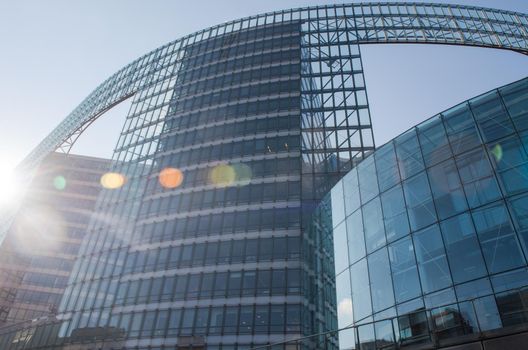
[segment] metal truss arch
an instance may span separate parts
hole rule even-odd
[[[312,7],[277,11],[249,17],[214,26],[173,41],[137,59],[117,72],[101,84],[50,133],[23,161],[19,167],[27,170],[32,169],[49,153],[59,149],[68,152],[80,133],[98,117],[120,101],[152,86],[173,78],[177,75],[179,63],[185,52],[186,46],[211,38],[259,26],[282,22],[299,22],[303,36],[303,46],[327,51],[331,57],[333,46],[358,44],[383,43],[420,43],[466,45],[511,50],[528,55],[528,14],[478,7],[441,4],[413,3],[361,3]]]

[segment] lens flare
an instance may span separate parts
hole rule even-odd
[[[58,175],[60,176],[56,176],[53,180],[53,184],[54,188],[60,191],[64,190],[66,188],[67,182],[64,176]]]
[[[242,163],[237,163],[239,164],[233,164],[232,166],[234,170],[235,174],[235,179],[239,185],[248,185],[251,180],[252,176],[252,172],[251,168],[247,165]]]
[[[502,148],[500,144],[497,144],[492,148],[491,153],[495,158],[496,161],[499,162],[500,162],[503,156],[503,152]]]
[[[125,184],[126,180],[124,176],[121,174],[113,172],[109,172],[102,175],[102,176],[100,180],[101,185],[105,188],[108,189],[117,189],[121,187]]]
[[[159,177],[159,182],[162,187],[169,189],[177,188],[182,184],[184,177],[182,171],[178,169],[174,168],[165,168],[160,172]]]
[[[21,187],[21,180],[17,178],[14,171],[10,170],[0,170],[0,207],[7,207],[12,205],[15,201],[19,199]]]
[[[227,164],[222,164],[215,167],[210,171],[209,178],[211,183],[219,187],[225,187],[229,186],[233,184],[236,178],[236,174],[234,168]]]
[[[210,183],[219,187],[226,187],[234,185],[241,186],[247,185],[251,181],[252,173],[251,169],[248,165],[241,163],[237,163],[232,165],[226,164],[222,164],[215,167],[210,171],[209,176]]]

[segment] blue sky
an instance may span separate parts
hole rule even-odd
[[[278,9],[331,3],[335,1],[287,0],[215,0],[176,1],[160,0],[141,1],[135,0],[92,0],[86,1],[56,0],[1,0],[0,5],[0,106],[0,137],[2,141],[0,149],[0,160],[4,166],[14,166],[104,79],[137,57],[165,43],[197,30],[237,18]],[[515,80],[528,76],[528,56],[499,50],[431,45],[363,45],[362,52],[376,141],[380,145],[418,122],[470,97]],[[80,140],[74,151],[81,153],[103,156],[110,154],[122,125],[126,110],[121,108],[98,120]],[[452,0],[456,3],[500,8],[528,13],[528,0],[476,0],[472,1]]]

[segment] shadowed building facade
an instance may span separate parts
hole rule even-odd
[[[114,74],[85,99],[25,160],[20,169],[30,169],[52,150],[68,151],[80,134],[105,111],[126,100],[131,104],[113,158],[112,172],[127,180],[118,186],[102,190],[55,320],[26,328],[1,330],[0,344],[7,348],[50,348],[63,346],[112,347],[104,344],[106,338],[118,337],[122,347],[148,349],[171,348],[243,349],[337,329],[332,245],[310,226],[311,215],[318,202],[339,179],[374,150],[374,146],[359,44],[392,42],[437,43],[492,47],[527,53],[527,16],[518,13],[460,6],[417,4],[356,4],[285,10],[233,21],[183,37],[141,57]],[[320,339],[305,344],[309,348],[320,348]],[[331,338],[328,347],[337,346],[337,339]]]

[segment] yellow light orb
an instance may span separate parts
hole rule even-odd
[[[125,184],[126,180],[124,176],[121,174],[113,172],[109,172],[102,175],[102,176],[100,180],[101,185],[105,188],[108,189],[117,189],[121,187]]]
[[[165,168],[160,172],[159,177],[159,182],[162,187],[170,189],[179,187],[182,183],[184,178],[182,171],[178,169],[174,168]]]
[[[222,164],[215,167],[210,171],[209,178],[211,183],[219,187],[226,187],[231,185],[235,181],[236,177],[235,169],[231,166],[226,164]]]

